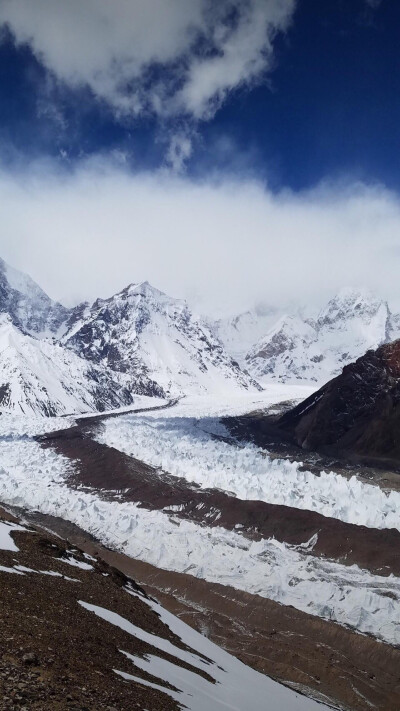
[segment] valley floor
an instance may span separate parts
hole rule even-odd
[[[0,420],[0,498],[6,505],[23,508],[27,517],[51,528],[137,579],[168,608],[249,665],[337,707],[362,711],[367,707],[390,711],[400,708],[400,687],[397,670],[400,662],[400,492],[374,484],[354,473],[307,468],[307,463],[274,455],[249,441],[237,440],[224,419],[258,410],[279,411],[281,403],[307,397],[311,389],[275,385],[264,392],[221,401],[210,398],[184,398],[176,403],[158,403],[151,411],[147,402],[130,413],[112,412],[105,416],[81,418],[26,419],[3,414]],[[88,533],[110,550],[87,538]]]

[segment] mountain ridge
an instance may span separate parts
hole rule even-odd
[[[267,381],[268,379],[286,382],[293,380],[303,380],[321,385],[341,372],[342,368],[369,350],[400,337],[400,316],[391,312],[386,301],[377,299],[368,290],[345,288],[338,292],[318,314],[315,319],[302,316],[299,312],[285,315],[271,328],[269,332],[254,345],[245,356],[246,367],[254,377]]]
[[[387,302],[362,289],[344,288],[314,316],[297,311],[284,313],[275,308],[260,307],[229,319],[215,321],[195,315],[186,302],[169,296],[146,281],[130,284],[112,296],[82,303],[69,309],[54,301],[29,277],[13,269],[0,259],[0,343],[4,344],[0,357],[0,393],[3,406],[48,414],[62,414],[74,408],[79,412],[132,405],[135,394],[163,398],[210,394],[226,397],[234,390],[260,390],[270,382],[303,382],[320,386],[339,374],[343,368],[369,350],[400,337],[400,315],[391,312]],[[11,333],[14,345],[11,349],[6,342]],[[31,363],[23,354],[24,347],[30,355]],[[267,333],[251,343],[267,327]]]
[[[400,338],[393,342],[385,344],[374,350],[370,350],[351,364],[345,366],[341,374],[329,382],[299,405],[282,415],[276,422],[277,428],[290,436],[295,443],[303,449],[316,451],[332,455],[341,456],[360,462],[400,467],[400,440],[398,435],[400,423]]]
[[[131,284],[113,296],[67,309],[49,298],[33,280],[0,261],[0,407],[24,412],[29,411],[47,415],[62,414],[73,411],[101,410],[132,405],[135,394],[165,398],[185,394],[226,393],[232,390],[261,390],[260,386],[232,360],[205,321],[193,314],[186,302],[171,298],[146,282]]]

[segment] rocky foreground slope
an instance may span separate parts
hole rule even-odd
[[[59,536],[24,525],[0,508],[0,711],[149,711],[177,711],[182,708],[195,711],[211,708],[215,711],[235,711],[242,708],[251,711],[318,711],[327,708],[277,683],[240,662],[165,610],[130,578],[98,557],[92,557]]]

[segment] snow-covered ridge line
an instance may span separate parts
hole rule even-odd
[[[339,373],[345,365],[364,355],[367,350],[376,348],[400,337],[400,315],[391,312],[387,302],[377,298],[365,289],[344,288],[339,291],[318,314],[304,314],[297,307],[284,313],[270,310],[263,314],[250,313],[216,324],[217,332],[229,353],[236,354],[238,362],[254,376],[264,382],[275,380],[282,382],[315,382],[321,385]],[[259,326],[265,324],[264,332],[260,333]],[[247,345],[246,350],[242,346],[243,342]]]
[[[173,410],[148,416],[134,415],[121,417],[117,421],[107,421],[96,436],[99,442],[115,448],[154,467],[197,484],[204,488],[218,488],[234,494],[243,500],[257,500],[311,511],[349,523],[381,529],[394,528],[400,531],[400,492],[387,492],[376,486],[363,483],[354,476],[347,478],[334,472],[323,472],[318,476],[308,471],[303,471],[301,463],[269,458],[268,453],[251,444],[237,445],[216,439],[213,435],[229,435],[217,418],[171,417]]]
[[[131,285],[108,299],[98,299],[92,304],[82,304],[70,310],[56,304],[28,277],[13,270],[0,260],[0,409],[25,413],[32,412],[49,416],[75,412],[98,411],[131,405],[135,395],[169,398],[189,393],[201,394],[215,393],[228,395],[232,392],[261,391],[261,386],[233,360],[204,319],[194,314],[187,303],[170,297],[145,282]]]
[[[105,544],[158,567],[191,575],[256,594],[320,617],[338,622],[392,644],[400,644],[400,579],[393,576],[383,577],[372,574],[355,566],[346,566],[312,556],[304,548],[291,546],[272,539],[265,539],[257,542],[248,540],[238,532],[231,532],[221,528],[209,528],[175,518],[159,511],[148,511],[135,504],[103,501],[98,494],[69,488],[68,479],[73,470],[71,462],[29,439],[3,441],[0,451],[0,500],[7,504],[23,507],[69,520],[100,539]]]

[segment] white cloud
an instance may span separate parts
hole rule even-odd
[[[199,119],[211,116],[230,90],[261,78],[271,67],[273,51],[272,43],[275,33],[286,29],[294,11],[295,0],[145,0],[11,0],[0,0],[0,23],[7,24],[19,44],[28,43],[41,62],[61,81],[72,87],[89,86],[96,97],[109,103],[118,113],[133,115],[149,112],[164,116],[183,114]]]
[[[310,302],[319,304],[343,285],[366,286],[386,297],[399,309],[398,278],[400,263],[400,203],[398,197],[382,188],[361,185],[327,186],[297,196],[287,191],[275,196],[256,181],[237,181],[228,177],[215,181],[195,182],[164,173],[131,175],[120,165],[94,161],[81,166],[73,176],[58,173],[47,164],[20,175],[0,174],[0,194],[1,216],[0,255],[15,266],[29,272],[52,295],[70,303],[75,300],[109,295],[131,282],[147,280],[174,296],[194,298],[203,310],[212,314],[245,309],[255,302],[278,304],[294,301],[298,304]]]
[[[186,162],[191,156],[193,148],[192,143],[192,139],[187,132],[181,132],[175,134],[171,137],[166,155],[166,161],[168,165],[175,173],[179,173],[183,171]]]

